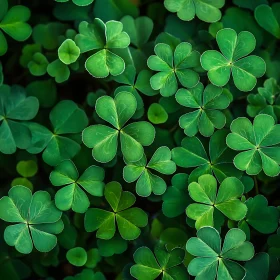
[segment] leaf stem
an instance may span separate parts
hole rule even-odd
[[[259,195],[259,189],[257,180],[257,176],[254,176],[255,190],[257,195],[258,193]]]

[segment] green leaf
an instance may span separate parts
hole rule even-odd
[[[221,17],[221,13],[219,9],[223,7],[226,1],[222,0],[214,1],[200,0],[164,0],[164,4],[167,10],[174,13],[176,11],[177,15],[181,20],[188,21],[192,20],[196,16],[201,20],[207,22],[214,22],[219,21]]]
[[[62,62],[58,59],[54,61],[47,66],[47,71],[50,76],[54,78],[57,83],[62,83],[68,80],[70,76],[70,71],[68,67]]]
[[[160,124],[165,123],[168,119],[168,115],[164,108],[159,104],[158,103],[154,103],[152,104],[151,104],[148,110],[147,115],[150,122],[154,124]]]
[[[208,77],[211,82],[212,83],[217,86],[223,86],[227,84],[230,78],[230,74],[232,73],[235,86],[241,91],[251,91],[255,86],[258,78],[263,76],[266,70],[266,66],[264,60],[257,56],[253,55],[246,57],[255,49],[256,43],[254,35],[247,31],[242,31],[237,35],[235,30],[228,28],[224,28],[217,32],[216,39],[221,52],[213,51],[205,51],[200,58],[202,67],[208,72]]]
[[[249,199],[245,201],[245,203],[248,208],[248,212],[245,218],[245,221],[255,229],[263,234],[269,234],[275,232],[278,226],[279,217],[279,213],[278,209],[272,206],[268,206],[268,202],[266,198],[262,195],[258,195],[253,198],[249,198]]]
[[[60,218],[62,214],[55,206],[49,194],[44,191],[37,191],[33,196],[30,190],[22,186],[15,186],[10,190],[8,196],[1,197],[0,204],[0,218],[4,221],[17,224],[6,227],[4,234],[4,239],[8,245],[13,246],[20,252],[24,254],[29,254],[32,250],[33,244],[38,251],[43,252],[49,252],[55,247],[57,240],[55,234],[60,233],[63,229],[63,223]]]
[[[66,257],[69,262],[70,263],[75,266],[81,267],[79,266],[84,266],[87,260],[87,253],[84,248],[80,247],[76,247],[71,249],[66,253]]]
[[[66,39],[61,45],[58,49],[58,56],[59,58],[63,63],[68,65],[69,64],[76,62],[80,55],[80,50],[76,45],[74,41],[70,39]]]
[[[42,53],[36,52],[28,64],[28,68],[30,72],[33,76],[42,76],[45,74],[46,74],[49,63],[47,59]]]

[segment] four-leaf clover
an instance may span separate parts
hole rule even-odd
[[[173,174],[176,170],[176,165],[171,159],[171,152],[168,147],[162,146],[156,150],[147,165],[147,162],[145,154],[140,160],[136,162],[132,162],[126,161],[126,165],[123,171],[123,176],[125,181],[130,183],[137,180],[136,187],[136,192],[139,196],[143,196],[145,197],[150,196],[152,192],[156,195],[162,195],[165,191],[167,187],[166,183],[163,179],[158,176],[151,173],[150,169],[154,170],[162,174],[168,175]]]
[[[103,182],[105,175],[104,169],[100,167],[92,165],[93,166],[88,167],[80,177],[77,168],[71,160],[65,160],[60,163],[50,175],[50,179],[51,183],[55,186],[65,186],[55,193],[55,203],[58,209],[65,211],[71,208],[75,212],[80,213],[84,213],[89,208],[90,204],[88,197],[84,191],[85,190],[92,195],[100,197],[103,196],[103,189],[105,184]]]
[[[235,221],[239,221],[243,219],[247,212],[247,208],[245,204],[241,202],[239,198],[241,197],[244,191],[244,187],[241,181],[234,177],[229,177],[223,180],[222,184],[217,189],[217,182],[214,176],[207,174],[198,177],[198,183],[192,182],[188,187],[190,196],[196,203],[191,204],[187,207],[186,212],[188,217],[196,221],[195,226],[198,229],[204,226],[216,226],[214,212],[219,211],[225,215],[228,218]]]
[[[181,116],[179,120],[179,124],[181,128],[183,128],[186,135],[191,137],[197,134],[198,130],[203,136],[207,137],[211,136],[214,132],[215,128],[219,129],[223,128],[226,122],[226,118],[224,114],[221,110],[226,109],[229,105],[231,101],[230,96],[225,93],[222,88],[215,86],[211,84],[207,85],[205,90],[202,83],[198,83],[195,87],[188,90],[186,89],[179,89],[176,94],[176,99],[179,104],[188,108],[192,108],[194,110]]]
[[[242,117],[235,119],[230,126],[231,132],[227,137],[226,141],[228,146],[233,150],[242,151],[234,157],[234,165],[239,169],[246,172],[250,175],[257,175],[262,169],[267,176],[277,176],[280,172],[280,148],[276,145],[280,143],[280,125],[276,124],[272,116],[261,114],[256,116],[252,124],[249,119]]]
[[[29,254],[33,248],[33,244],[36,249],[41,252],[49,252],[54,248],[57,242],[56,234],[62,232],[64,226],[61,218],[62,212],[57,209],[48,192],[44,191],[38,191],[32,195],[30,189],[22,186],[16,186],[11,188],[7,196],[2,197],[0,201],[0,218],[6,222],[15,223],[14,225],[11,225],[6,228],[4,234],[4,238],[7,244],[11,246],[15,246],[16,250],[24,254]]]
[[[191,255],[196,256],[188,265],[188,270],[189,274],[197,277],[194,279],[221,280],[241,280],[245,275],[245,269],[235,261],[249,261],[254,255],[254,248],[252,244],[246,240],[246,235],[242,230],[234,228],[229,230],[225,236],[222,248],[221,247],[221,238],[219,232],[215,229],[211,227],[204,227],[197,231],[197,237],[193,237],[189,239],[186,245],[186,249]]]
[[[87,127],[83,132],[83,141],[86,146],[93,149],[92,154],[95,160],[105,163],[111,161],[117,154],[118,142],[118,138],[120,135],[121,150],[126,160],[131,161],[137,161],[141,159],[144,153],[143,146],[150,146],[154,140],[155,134],[155,129],[151,124],[145,121],[134,122],[125,126],[126,122],[134,115],[137,107],[137,103],[133,94],[128,92],[120,92],[113,98],[109,96],[103,96],[98,99],[96,103],[96,111],[99,117],[111,124],[114,128],[100,124]]]
[[[192,51],[192,45],[188,43],[184,42],[178,45],[175,49],[174,54],[172,48],[168,44],[160,43],[155,46],[154,50],[156,55],[150,56],[147,63],[150,69],[160,72],[150,78],[151,85],[154,90],[160,90],[161,95],[165,96],[165,97],[174,95],[178,88],[177,78],[184,87],[193,88],[199,81],[199,74],[192,69],[199,66],[199,58],[200,54],[196,51]]]
[[[116,222],[118,227],[119,232],[122,238],[126,240],[133,240],[139,237],[141,231],[139,228],[147,226],[148,221],[148,217],[146,213],[141,209],[136,207],[130,207],[135,203],[136,199],[132,193],[127,191],[123,191],[121,185],[117,182],[111,182],[106,185],[104,192],[105,198],[111,207],[113,211],[109,211],[97,208],[92,208],[88,209],[85,215],[85,228],[87,232],[92,232],[97,230],[96,237],[102,239],[111,239],[115,235],[116,229]]]
[[[266,66],[263,59],[255,55],[248,56],[255,48],[256,44],[256,40],[253,34],[247,31],[242,31],[237,35],[236,31],[228,27],[217,32],[216,39],[221,52],[221,53],[215,50],[208,50],[201,55],[201,65],[208,73],[208,77],[211,82],[212,83],[217,86],[224,86],[229,82],[231,74],[232,73],[234,84],[241,91],[251,91],[255,86],[258,78],[263,76],[266,70]]]

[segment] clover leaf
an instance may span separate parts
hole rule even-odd
[[[137,180],[136,187],[136,193],[140,196],[146,197],[151,195],[152,191],[156,195],[161,195],[165,192],[167,187],[166,182],[162,178],[158,176],[153,174],[150,169],[154,170],[162,174],[168,175],[173,174],[176,170],[176,165],[171,159],[171,152],[169,148],[164,146],[157,149],[147,164],[146,156],[144,155],[139,161],[135,162],[130,162],[126,160],[126,165],[123,170],[123,176],[125,181],[129,183],[133,182]]]
[[[185,254],[184,250],[180,248],[175,248],[169,252],[165,247],[157,246],[154,251],[154,253],[147,247],[141,247],[136,250],[133,257],[136,264],[135,264],[130,268],[130,272],[133,277],[139,280],[150,279],[148,280],[153,280],[162,274],[162,279],[179,280],[188,279],[187,273],[185,269],[181,263],[183,262]]]
[[[164,5],[168,11],[172,12],[176,12],[178,17],[182,20],[187,21],[194,19],[195,15],[201,20],[207,22],[215,22],[221,20],[221,12],[219,9],[223,7],[225,3],[225,0],[207,1],[209,0],[165,0]]]
[[[105,187],[104,193],[106,201],[108,202],[113,211],[113,212],[97,208],[92,208],[88,209],[85,215],[85,221],[84,219],[85,228],[87,232],[92,232],[97,230],[96,237],[102,239],[108,240],[114,237],[116,230],[116,222],[118,227],[119,232],[122,238],[126,240],[133,240],[137,238],[141,233],[140,228],[146,226],[148,222],[148,217],[146,213],[141,209],[136,207],[130,207],[134,205],[136,200],[135,196],[131,192],[123,191],[121,185],[117,182],[110,182]]]
[[[42,53],[38,52],[36,52],[32,57],[28,64],[28,68],[30,72],[33,76],[42,76],[47,73],[47,68],[49,63],[47,59]]]
[[[232,176],[239,178],[241,177],[242,173],[241,171],[235,168],[233,163],[232,163],[234,155],[233,151],[228,148],[225,140],[228,134],[228,130],[217,130],[211,137],[209,143],[209,153],[207,154],[203,145],[201,141],[196,137],[187,137],[183,139],[181,143],[181,147],[176,147],[172,149],[172,159],[176,164],[177,166],[187,168],[196,167],[191,173],[189,177],[189,182],[197,181],[198,177],[204,174],[214,174],[218,181],[221,182],[226,178]]]
[[[87,261],[87,253],[84,248],[80,247],[74,247],[76,248],[72,248],[67,252],[66,257],[70,264],[80,267],[80,266],[84,266]]]
[[[76,62],[80,55],[80,50],[76,45],[76,44],[73,40],[69,39],[66,39],[61,45],[58,49],[58,56],[59,58],[63,63],[68,65],[69,64]]]
[[[262,195],[258,195],[253,198],[250,198],[244,202],[247,207],[248,211],[244,220],[243,223],[245,222],[261,233],[264,234],[269,234],[275,232],[278,227],[279,219],[280,215],[279,211],[276,207],[272,206],[268,206],[268,202],[266,198]]]
[[[172,48],[168,44],[162,43],[157,44],[154,49],[155,55],[150,56],[147,62],[149,69],[160,72],[151,77],[150,81],[151,85],[154,90],[160,90],[160,94],[166,97],[174,95],[178,88],[178,79],[181,85],[185,87],[191,88],[195,86],[199,81],[199,74],[192,69],[199,66],[199,58],[200,54],[196,51],[192,51],[192,45],[188,43],[184,42],[178,45],[173,52]]]
[[[109,96],[103,96],[98,99],[96,103],[96,111],[99,117],[111,124],[114,128],[100,124],[87,127],[83,132],[83,141],[86,146],[90,148],[93,148],[92,153],[94,159],[103,163],[111,161],[117,155],[118,141],[118,137],[120,137],[121,150],[125,159],[129,161],[137,161],[141,159],[144,153],[143,146],[150,146],[154,140],[155,134],[155,129],[151,124],[145,121],[134,122],[125,126],[126,122],[134,115],[137,107],[137,103],[133,94],[128,92],[120,92],[113,98]]]
[[[280,172],[280,148],[275,145],[280,144],[280,125],[276,125],[272,116],[261,114],[255,117],[252,125],[249,119],[242,117],[235,119],[231,124],[230,128],[232,133],[229,134],[226,139],[227,144],[232,150],[243,151],[235,156],[234,163],[237,168],[244,171],[250,175],[257,175],[262,169],[265,174],[272,177],[278,175]]]
[[[179,89],[176,94],[176,99],[179,104],[185,107],[193,109],[193,111],[187,113],[180,117],[179,122],[180,127],[183,128],[186,135],[191,137],[197,134],[198,130],[203,136],[207,137],[211,136],[214,132],[215,128],[219,129],[223,128],[226,122],[226,118],[224,114],[221,110],[226,109],[229,105],[231,101],[230,97],[224,92],[222,88],[209,84],[204,90],[203,83],[198,83],[195,87],[188,90],[186,89]]]
[[[246,235],[242,230],[234,228],[229,230],[225,236],[222,248],[221,247],[221,238],[219,232],[215,229],[211,227],[203,227],[197,231],[197,237],[193,237],[189,239],[186,245],[187,252],[196,257],[189,263],[188,268],[189,275],[196,276],[196,279],[207,279],[212,280],[216,279],[231,280],[243,279],[246,273],[244,267],[234,261],[249,261],[254,255],[254,248],[252,244],[246,240]]]
[[[27,188],[22,186],[16,186],[11,188],[7,196],[3,196],[0,201],[0,218],[5,221],[14,224],[7,227],[4,233],[4,239],[9,246],[15,246],[16,250],[24,254],[30,254],[34,246],[39,252],[49,252],[54,248],[57,242],[56,234],[62,232],[63,228],[63,223],[61,219],[62,212],[57,209],[48,192],[44,191],[37,191],[32,195],[31,191]]]
[[[95,1],[93,0],[72,0],[73,3],[78,6],[87,6],[93,3]],[[54,0],[57,2],[62,3],[67,2],[70,0]]]
[[[271,115],[275,120],[276,122],[280,117],[280,98],[279,94],[280,92],[280,88],[277,82],[274,78],[269,78],[271,79],[267,79],[264,83],[264,87],[259,87],[258,89],[258,93],[256,94],[249,94],[247,98],[248,103],[247,108],[247,113],[250,117],[254,117],[259,114],[264,114]]]
[[[280,39],[280,31],[279,18],[280,4],[278,3],[273,3],[271,7],[267,5],[261,5],[257,6],[254,13],[255,17],[256,20],[259,25],[268,32],[270,33],[278,39]]]
[[[7,154],[12,154],[16,152],[17,148],[22,149],[27,149],[31,144],[31,135],[30,131],[23,121],[27,121],[33,119],[36,115],[39,109],[39,103],[37,98],[31,96],[27,98],[23,89],[16,86],[10,87],[6,85],[2,85],[0,89],[0,152]]]
[[[204,226],[214,226],[215,224],[214,212],[218,211],[225,215],[229,219],[235,221],[239,221],[243,219],[247,212],[247,208],[245,204],[241,202],[239,198],[241,197],[244,191],[244,187],[241,181],[234,177],[229,177],[225,178],[218,189],[217,186],[217,182],[214,176],[208,174],[198,177],[198,183],[192,182],[188,187],[190,196],[196,203],[191,204],[187,207],[186,212],[188,217],[196,221],[195,226],[198,229]]]
[[[130,39],[127,33],[122,31],[123,29],[123,23],[116,21],[107,21],[105,24],[100,18],[95,18],[92,24],[85,21],[82,21],[79,26],[79,34],[75,36],[75,41],[81,52],[82,53],[94,50],[99,50],[93,54],[86,60],[85,65],[88,72],[93,76],[97,78],[104,78],[110,75],[115,76],[119,75],[125,70],[125,62],[120,56],[115,53],[114,49],[123,49],[128,47],[130,43]]]
[[[126,240],[122,239],[122,237],[118,235],[115,235],[114,237],[109,240],[99,239],[97,240],[98,250],[101,256],[105,257],[109,257],[114,255],[115,254],[120,254],[124,253],[127,249],[128,247],[128,243]]]
[[[163,202],[162,206],[162,210],[163,214],[167,217],[172,218],[179,216],[179,215],[184,213],[186,208],[190,203],[190,198],[187,191],[188,179],[188,175],[183,173],[178,173],[173,176],[171,180],[171,182],[172,186],[168,187],[166,191],[162,197]]]
[[[48,64],[47,69],[48,74],[52,77],[56,79],[54,80],[58,83],[62,83],[68,80],[70,76],[70,71],[67,65],[63,63],[60,59],[57,59],[52,62]]]
[[[221,52],[214,50],[205,51],[201,56],[201,66],[207,71],[208,77],[211,83],[217,86],[224,86],[229,82],[231,74],[232,73],[233,80],[236,87],[241,91],[251,91],[255,86],[258,78],[263,76],[266,70],[266,66],[263,59],[255,55],[247,56],[255,49],[256,43],[254,35],[247,31],[242,31],[237,35],[236,31],[228,27],[217,32],[216,39]]]
[[[51,183],[55,186],[65,186],[58,191],[57,190],[55,197],[55,201],[56,207],[62,211],[65,211],[71,208],[74,212],[81,213],[85,213],[89,206],[90,206],[90,202],[84,190],[92,195],[100,197],[104,194],[103,193],[104,183],[103,182],[105,174],[104,170],[100,167],[92,165],[93,166],[88,167],[80,177],[77,168],[71,160],[65,160],[60,163],[50,175],[50,179]]]
[[[52,131],[41,125],[36,123],[27,123],[27,125],[31,131],[32,137],[31,145],[28,149],[28,152],[32,154],[37,154],[43,152],[42,156],[44,161],[48,164],[52,166],[58,165],[63,160],[72,158],[80,151],[80,144],[70,138],[76,135],[81,135],[82,130],[88,125],[88,119],[84,111],[78,107],[76,103],[70,100],[63,100],[56,104],[56,105],[51,111],[49,116],[52,127]]]
[[[8,44],[3,32],[5,33],[17,41],[24,41],[28,39],[32,33],[32,29],[30,25],[26,23],[29,19],[31,14],[29,8],[21,5],[17,5],[12,7],[8,10],[8,0],[1,0],[0,3],[1,7],[0,16],[0,56],[4,55],[8,49]]]
[[[162,105],[161,105],[157,103],[152,103],[154,104],[151,104],[148,110],[147,115],[150,122],[154,124],[160,124],[165,123],[168,119],[168,114]]]

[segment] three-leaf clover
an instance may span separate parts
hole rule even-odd
[[[268,206],[268,202],[266,198],[262,195],[258,195],[253,198],[250,198],[245,201],[245,203],[248,209],[248,211],[245,218],[241,223],[246,223],[250,225],[255,229],[261,233],[264,234],[269,234],[275,232],[278,227],[279,223],[279,219],[280,215],[279,211],[276,207],[272,206]]]
[[[99,78],[104,78],[110,75],[115,76],[119,75],[125,70],[125,62],[120,56],[115,53],[114,49],[120,49],[127,48],[130,43],[130,39],[127,33],[122,31],[123,29],[123,23],[116,21],[107,21],[105,24],[100,18],[95,18],[92,24],[85,21],[82,21],[79,26],[79,34],[75,36],[75,41],[81,52],[82,53],[88,52],[94,50],[99,50],[93,54],[86,60],[85,65],[88,72],[93,76]]]
[[[228,218],[234,221],[239,221],[243,219],[247,212],[247,208],[245,204],[241,202],[239,198],[241,197],[244,191],[244,187],[241,181],[234,177],[229,177],[225,178],[218,189],[217,186],[217,182],[214,176],[207,174],[198,177],[198,183],[192,182],[188,187],[190,197],[196,202],[189,205],[186,210],[187,216],[196,221],[195,224],[196,230],[204,226],[216,226],[215,216],[214,213],[218,211],[224,214]]]
[[[187,271],[182,264],[185,254],[184,250],[180,248],[174,248],[173,250],[169,251],[165,248],[161,246],[156,246],[154,253],[147,247],[141,247],[136,250],[133,257],[136,264],[135,264],[130,268],[130,272],[133,277],[139,280],[144,280],[146,279],[153,280],[162,274],[162,279],[175,280],[181,280],[188,279]]]
[[[7,154],[11,154],[15,153],[17,148],[23,149],[27,149],[31,144],[31,133],[27,126],[21,122],[33,119],[36,115],[39,109],[39,103],[37,98],[32,96],[26,97],[24,90],[21,88],[16,86],[10,87],[6,85],[2,85],[0,88],[0,152]]]
[[[150,81],[151,85],[154,90],[160,90],[161,95],[165,96],[165,97],[174,95],[178,88],[178,84],[177,79],[178,79],[182,86],[190,88],[194,87],[199,81],[199,74],[192,69],[199,66],[199,60],[200,54],[196,51],[192,51],[192,45],[188,43],[184,42],[178,45],[175,49],[174,54],[172,48],[168,44],[162,43],[157,44],[154,49],[156,55],[150,56],[147,62],[150,69],[160,72],[151,77]]]
[[[25,22],[29,20],[31,14],[30,10],[26,7],[21,5],[13,6],[8,10],[8,0],[1,0],[0,3],[1,8],[0,13],[0,56],[4,55],[8,49],[8,44],[6,39],[3,33],[4,32],[17,41],[24,41],[28,39],[32,33],[32,29],[30,25]]]
[[[162,174],[168,175],[173,174],[176,170],[176,165],[171,159],[171,150],[167,147],[164,146],[157,149],[148,163],[148,165],[145,154],[139,161],[134,162],[130,162],[125,160],[127,165],[124,167],[123,174],[124,180],[129,183],[133,182],[137,180],[136,187],[136,193],[140,196],[146,197],[151,195],[152,191],[156,195],[161,195],[165,192],[167,187],[166,182],[162,178],[158,176],[153,174],[150,169],[154,170]]]
[[[87,210],[90,205],[90,202],[87,195],[86,195],[85,191],[92,195],[100,197],[103,196],[103,192],[104,184],[103,182],[105,175],[104,169],[100,167],[93,165],[87,168],[80,177],[78,171],[74,163],[70,160],[65,160],[60,163],[50,175],[50,179],[51,183],[55,186],[65,186],[55,193],[55,203],[58,209],[65,211],[71,209],[75,212],[79,213],[83,213]]]
[[[232,123],[230,127],[232,133],[229,134],[226,139],[227,144],[232,150],[243,151],[235,156],[234,161],[235,166],[239,169],[245,171],[250,175],[257,175],[262,169],[265,174],[272,177],[278,175],[280,171],[280,148],[276,145],[280,143],[280,125],[276,124],[272,116],[261,114],[255,117],[252,125],[249,119],[242,117],[235,119]]]
[[[186,245],[187,250],[191,255],[196,256],[188,265],[188,270],[189,274],[197,277],[194,279],[203,279],[212,280],[216,279],[221,280],[241,280],[245,275],[245,269],[235,261],[249,261],[254,255],[254,248],[252,244],[246,240],[246,235],[242,230],[234,228],[229,230],[225,236],[222,248],[221,247],[221,238],[219,232],[215,229],[211,227],[204,227],[197,231],[197,237],[193,237],[189,239]]]
[[[110,161],[117,155],[118,141],[118,137],[120,136],[121,151],[125,159],[129,161],[137,161],[141,159],[144,153],[143,146],[150,146],[154,140],[155,134],[155,129],[151,124],[145,121],[134,122],[125,126],[126,122],[134,115],[137,107],[137,102],[133,94],[128,92],[120,92],[113,98],[109,96],[103,96],[98,99],[96,103],[96,111],[99,117],[111,124],[114,128],[100,124],[88,126],[83,132],[83,141],[86,146],[93,149],[92,154],[95,160],[105,163]]]
[[[116,229],[116,222],[118,227],[119,232],[122,238],[126,240],[133,240],[139,237],[141,233],[140,228],[146,226],[148,222],[148,217],[146,213],[141,209],[136,207],[130,207],[135,203],[136,199],[132,193],[127,191],[123,191],[121,185],[117,182],[112,182],[105,185],[104,195],[106,200],[109,204],[113,211],[109,211],[97,208],[92,208],[88,209],[85,215],[85,228],[87,232],[92,232],[97,230],[96,237],[102,239],[111,239],[115,235]]]
[[[77,104],[69,100],[63,100],[56,104],[56,105],[51,111],[49,116],[52,127],[52,131],[41,125],[36,123],[27,123],[28,126],[32,134],[32,139],[31,146],[27,149],[29,153],[37,154],[43,151],[42,157],[46,163],[52,166],[58,165],[63,160],[72,158],[79,152],[80,148],[79,140],[77,141],[70,138],[79,135],[81,135],[82,130],[87,126],[88,122],[87,116],[83,110],[79,108]]]
[[[56,234],[62,232],[63,228],[63,223],[61,219],[62,212],[57,209],[48,192],[44,191],[37,191],[32,195],[30,189],[22,186],[16,186],[11,188],[7,196],[3,196],[0,201],[0,218],[6,222],[15,223],[14,225],[11,225],[6,228],[4,234],[4,238],[7,244],[11,246],[15,246],[16,250],[24,254],[29,254],[32,250],[34,245],[37,250],[41,252],[49,252],[54,248],[57,242]]]
[[[215,86],[211,84],[207,85],[205,90],[202,83],[198,83],[195,87],[188,90],[186,89],[179,89],[176,94],[176,99],[179,104],[185,107],[190,108],[194,110],[181,116],[179,120],[179,124],[181,128],[183,128],[186,135],[191,137],[197,134],[198,130],[203,136],[207,137],[211,136],[214,132],[215,128],[219,129],[223,128],[226,123],[226,118],[224,114],[221,110],[226,109],[229,105],[231,101],[230,96],[225,93],[222,88]]]
[[[194,19],[195,15],[201,20],[207,22],[216,22],[220,20],[222,15],[219,9],[223,7],[225,3],[225,0],[217,0],[213,1],[205,0],[165,0],[164,5],[168,11],[172,12],[176,12],[178,17],[182,20],[189,21]]]
[[[200,140],[196,137],[187,137],[182,140],[181,147],[176,147],[172,149],[172,159],[176,164],[177,166],[187,168],[196,167],[191,173],[189,177],[189,182],[197,181],[198,177],[204,174],[214,174],[220,183],[226,178],[232,176],[239,178],[241,177],[242,173],[240,170],[236,169],[232,161],[235,154],[232,150],[227,147],[226,140],[226,136],[228,135],[228,131],[224,129],[216,131],[211,137],[209,143],[209,153],[207,154],[205,150],[204,146]]]
[[[263,59],[255,55],[248,56],[255,48],[256,44],[256,40],[253,34],[247,31],[242,31],[237,35],[236,31],[228,27],[217,32],[216,38],[220,51],[212,50],[205,51],[201,56],[201,66],[207,71],[208,77],[212,84],[219,86],[224,86],[229,82],[231,74],[232,73],[233,80],[236,87],[241,91],[251,91],[255,86],[258,78],[263,76],[266,70],[266,66]]]
[[[254,117],[259,114],[264,114],[271,115],[275,120],[276,122],[280,117],[280,88],[277,82],[274,78],[269,78],[271,79],[267,79],[264,83],[264,87],[259,87],[258,89],[258,93],[256,94],[249,94],[247,98],[248,103],[247,108],[247,113],[250,117]]]

